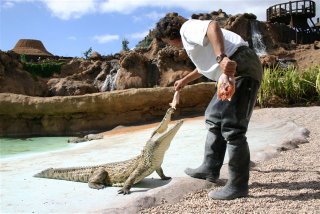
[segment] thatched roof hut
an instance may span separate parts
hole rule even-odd
[[[14,52],[21,55],[31,56],[44,57],[52,57],[53,55],[49,52],[46,49],[43,44],[40,40],[26,39],[20,39],[12,50]]]

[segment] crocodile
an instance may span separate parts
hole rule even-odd
[[[88,183],[89,187],[95,189],[102,189],[109,186],[123,187],[117,192],[120,194],[129,194],[131,187],[155,171],[159,175],[162,180],[172,179],[164,175],[161,165],[166,151],[169,147],[173,138],[183,123],[182,119],[168,129],[168,125],[171,120],[171,115],[176,108],[170,107],[167,111],[162,121],[152,134],[152,135],[146,143],[143,149],[139,155],[131,159],[125,161],[102,164],[102,165],[82,167],[58,168],[49,168],[33,176],[35,177],[64,180]]]

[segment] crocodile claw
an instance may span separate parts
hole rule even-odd
[[[172,179],[172,177],[168,177],[166,176],[160,179],[164,180],[168,180]]]
[[[122,189],[118,190],[118,194],[124,194],[122,195],[130,194],[130,190],[126,188],[120,188]]]

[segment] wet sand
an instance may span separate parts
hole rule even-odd
[[[150,128],[154,128],[158,126],[161,123],[159,122],[153,122],[155,123],[150,123],[141,125],[123,126],[119,126],[109,131],[107,131],[100,134],[103,134],[105,136],[110,136],[118,134],[126,134],[132,132],[145,130]],[[185,119],[181,118],[179,118],[186,121],[201,120],[205,117],[202,116],[196,116]],[[172,120],[170,123],[170,124],[174,124],[175,122],[179,120],[179,119],[172,118]]]

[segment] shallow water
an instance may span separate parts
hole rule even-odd
[[[37,153],[50,151],[54,151],[71,147],[72,145],[68,144],[67,142],[69,138],[67,137],[35,137],[33,138],[26,138],[22,139],[12,138],[0,138],[0,158],[4,158],[13,157],[24,155],[29,155]]]
[[[59,151],[67,151],[72,148],[86,147],[97,141],[92,141],[78,144],[68,144],[69,137],[35,137],[21,139],[13,138],[0,138],[0,159],[11,158],[17,158]],[[125,127],[119,130],[115,130],[110,132],[106,132],[105,138],[96,142],[99,144],[104,144],[104,152],[110,153],[110,157],[109,162],[118,161],[122,160],[126,157],[132,157],[140,153],[141,150],[147,141],[157,124],[150,124],[146,126],[137,126]],[[203,117],[199,117],[190,120],[186,120],[174,138],[166,155],[167,156],[177,157],[187,155],[186,159],[189,166],[197,165],[202,159],[207,130],[204,121]],[[292,134],[290,131],[295,129],[295,125],[287,121],[270,121],[267,123],[252,120],[249,126],[247,136],[250,149],[253,154],[268,146],[273,146],[284,140],[288,134]],[[82,157],[91,155],[92,147],[82,154]],[[180,154],[185,150],[192,151],[192,154]],[[225,163],[228,159],[228,155],[226,155]],[[97,160],[96,156],[94,159]]]

